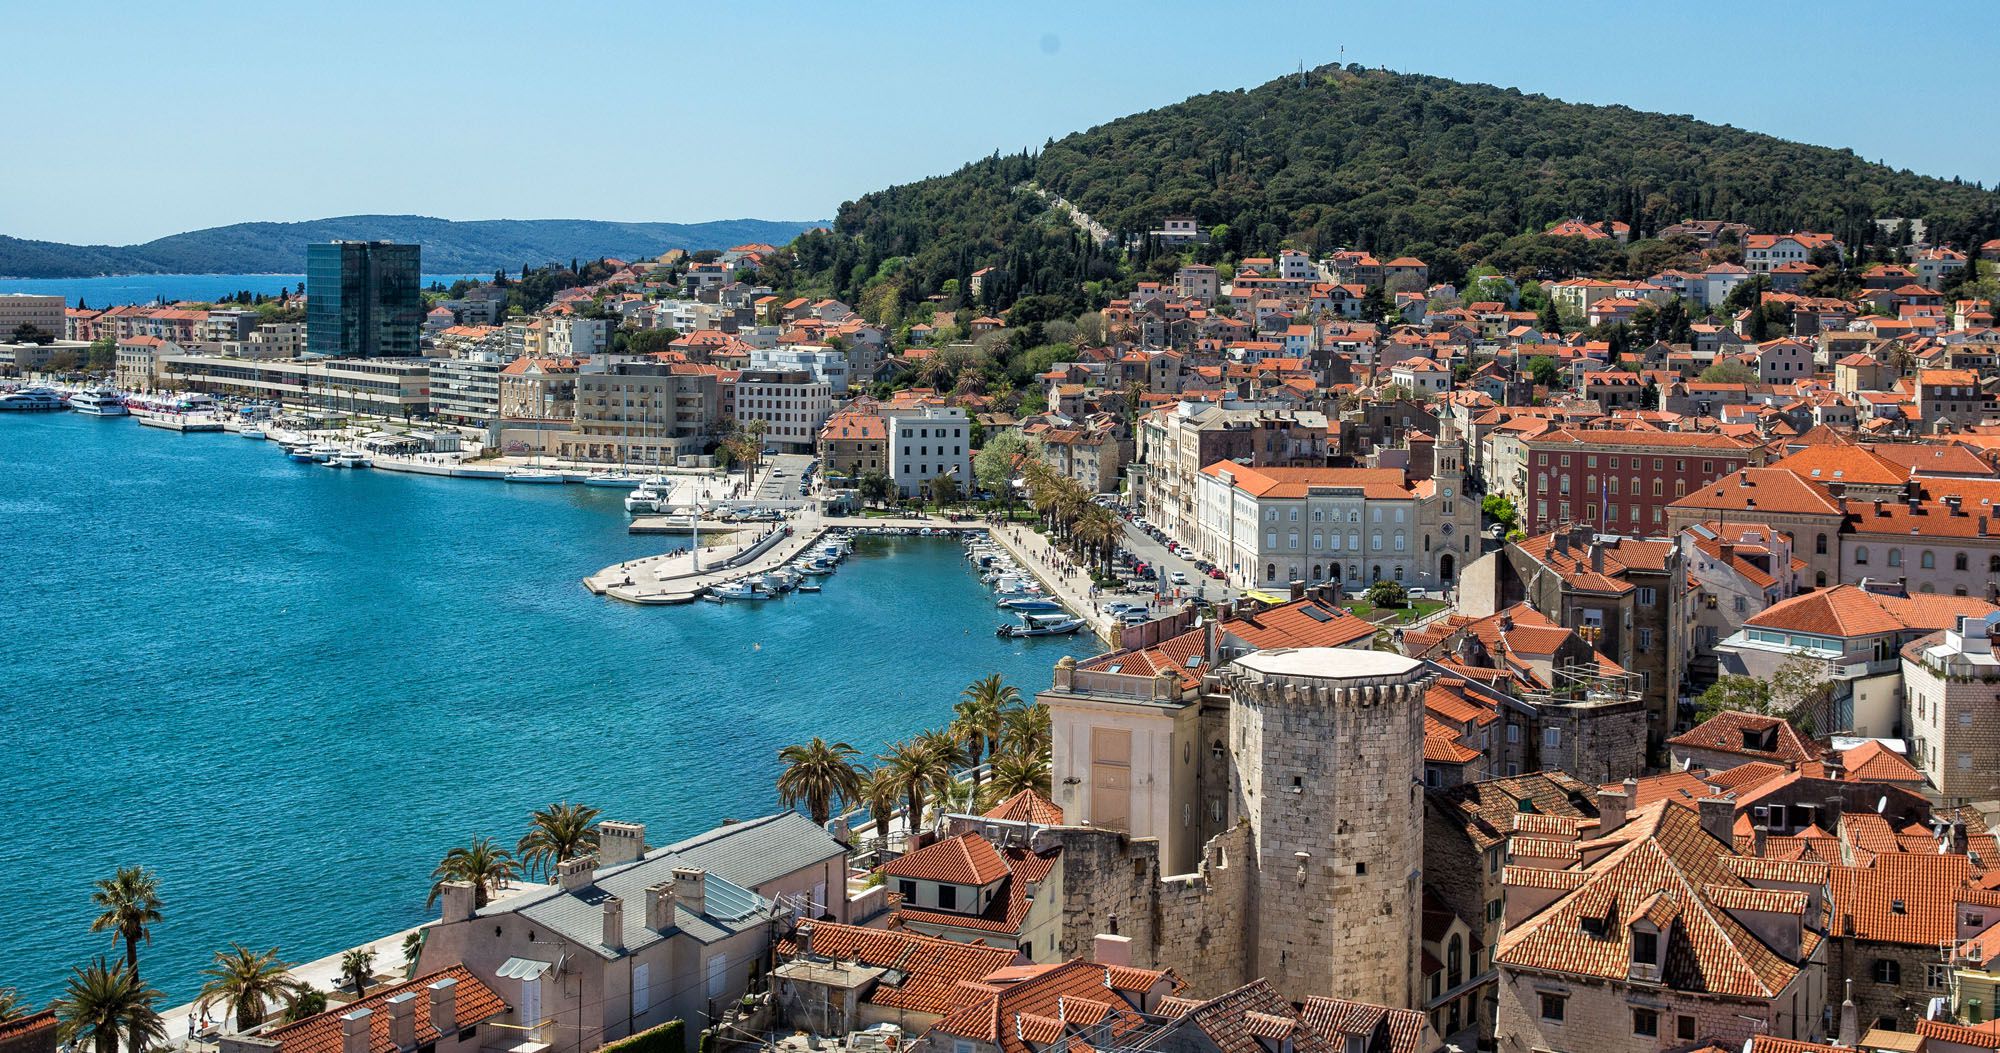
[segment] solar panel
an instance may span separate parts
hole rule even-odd
[[[1307,616],[1319,622],[1328,622],[1332,620],[1332,615],[1316,605],[1307,604],[1302,609]]]

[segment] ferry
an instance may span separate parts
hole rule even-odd
[[[128,416],[129,412],[122,397],[114,390],[108,387],[97,387],[83,390],[72,395],[69,401],[70,407],[80,414],[103,417]]]
[[[60,395],[54,391],[46,388],[33,388],[0,395],[0,411],[30,412],[49,411],[59,411],[66,408],[66,404]]]

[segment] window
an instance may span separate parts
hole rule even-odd
[[[1652,645],[1653,629],[1643,627],[1636,630],[1636,640],[1638,648],[1642,651],[1650,651]]]
[[[651,1005],[650,971],[648,964],[640,963],[633,966],[631,977],[632,989],[632,1010],[635,1015],[647,1012]]]
[[[1649,1008],[1634,1008],[1632,1012],[1632,1032],[1635,1036],[1648,1037],[1657,1037],[1659,1033],[1659,1016],[1657,1011]]]
[[[1880,984],[1900,984],[1900,963],[1893,959],[1882,958],[1873,960],[1871,968],[1871,974],[1874,982]]]
[[[1516,724],[1509,724],[1507,727],[1507,742],[1511,744],[1515,744],[1519,742],[1520,725]]]
[[[1867,565],[1869,562],[1869,552],[1867,546],[1858,546],[1855,551],[1854,561],[1858,565]]]
[[[1826,534],[1822,533],[1817,536],[1815,552],[1818,556],[1827,554],[1828,548],[1828,540]],[[1994,561],[1995,565],[1993,569],[2000,570],[2000,557],[1995,557]]]
[[[914,905],[916,901],[917,888],[914,880],[900,879],[898,885],[898,891],[906,903]]]
[[[1954,570],[1963,572],[1968,569],[1968,558],[1966,554],[1962,552],[1954,555]]]
[[[1930,570],[1935,568],[1935,557],[1933,552],[1929,550],[1924,550],[1920,556],[1920,565],[1922,569]]]
[[[1892,549],[1889,550],[1887,557],[1887,565],[1890,567],[1900,567],[1902,564],[1900,549]]]
[[[1676,1022],[1677,1039],[1684,1041],[1693,1041],[1696,1037],[1696,1019],[1689,1015],[1677,1015]]]
[[[1655,964],[1658,960],[1658,933],[1636,930],[1632,932],[1631,953],[1631,961],[1640,964]]]
[[[938,896],[937,900],[939,908],[947,910],[955,910],[957,906],[957,886],[948,884],[940,884],[938,888]]]
[[[1648,587],[1642,587],[1637,590],[1637,600],[1640,605],[1649,607],[1653,605],[1657,602],[1657,598],[1655,589]]]
[[[1947,984],[1947,966],[1940,963],[1931,963],[1926,965],[1926,987],[1931,990],[1940,990],[1945,988]]]
[[[1540,1018],[1545,1021],[1561,1023],[1564,1019],[1566,996],[1548,993],[1544,992],[1539,995]]]
[[[1561,745],[1561,729],[1556,727],[1544,728],[1543,747],[1549,749],[1558,749]]]

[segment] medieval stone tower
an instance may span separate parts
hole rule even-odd
[[[1265,976],[1286,999],[1325,994],[1395,1007],[1416,1006],[1420,983],[1423,697],[1430,673],[1421,662],[1386,652],[1311,647],[1257,652],[1238,659],[1225,674],[1232,697],[1228,744],[1235,773],[1235,811],[1248,822],[1252,851],[1245,955],[1248,976]]]

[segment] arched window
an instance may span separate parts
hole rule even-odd
[[[1320,564],[1314,564],[1311,571],[1313,580],[1317,581],[1323,578],[1324,574],[1324,567]]]
[[[1920,556],[1920,567],[1927,570],[1935,568],[1935,557],[1933,552],[1929,550],[1923,550]]]
[[[1867,565],[1869,562],[1869,552],[1867,546],[1858,546],[1855,551],[1854,562],[1858,565]]]
[[[1456,988],[1463,981],[1463,960],[1462,939],[1460,934],[1454,932],[1447,945],[1447,987]]]
[[[1268,563],[1266,569],[1266,581],[1276,581],[1276,567],[1274,563]]]
[[[1827,554],[1828,546],[1828,539],[1826,533],[1820,533],[1817,537],[1815,551],[1817,555],[1823,555]]]
[[[1989,556],[1989,573],[1994,574],[2000,574],[2000,555]]]
[[[1825,587],[1826,583],[1826,575],[1824,571],[1815,573],[1815,587]]]

